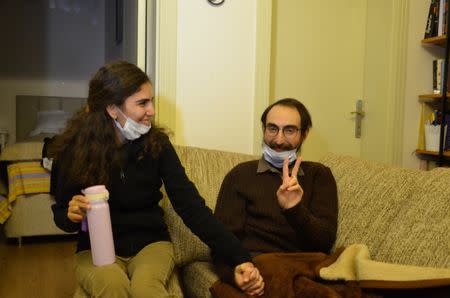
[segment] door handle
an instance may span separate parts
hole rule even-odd
[[[356,110],[349,113],[353,114],[351,115],[356,115],[355,120],[355,137],[357,138],[361,138],[361,125],[362,119],[363,117],[364,119],[365,113],[363,110],[363,101],[361,100],[357,100],[356,103]]]
[[[366,114],[362,111],[352,111],[351,114],[355,114],[361,117],[364,117],[365,115]]]

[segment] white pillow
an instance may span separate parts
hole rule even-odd
[[[35,136],[43,133],[58,134],[64,129],[69,116],[65,111],[59,110],[52,111],[39,111],[37,115],[37,124],[34,130],[30,132],[30,136]]]

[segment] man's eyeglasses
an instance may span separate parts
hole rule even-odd
[[[268,135],[272,137],[273,137],[277,136],[280,130],[281,129],[283,129],[282,130],[284,137],[289,138],[296,136],[298,131],[301,129],[293,125],[288,125],[281,128],[274,124],[268,124],[266,125],[265,126],[265,130]]]

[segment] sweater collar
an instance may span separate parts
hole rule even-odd
[[[257,172],[257,173],[261,173],[268,172],[268,171],[276,173],[280,175],[282,175],[282,170],[274,167],[270,164],[269,164],[262,156],[258,163]],[[297,176],[304,176],[305,174],[301,166],[300,167]],[[292,169],[292,167],[289,167],[289,173],[291,173]]]

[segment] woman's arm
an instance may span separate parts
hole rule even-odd
[[[244,227],[246,222],[246,205],[245,201],[238,193],[235,187],[237,178],[235,174],[235,168],[226,175],[223,181],[219,192],[214,214],[232,233],[242,241],[245,231]]]
[[[245,201],[239,197],[234,186],[236,181],[235,173],[232,169],[225,177],[223,181],[219,192],[214,214],[232,233],[242,241],[245,231],[244,227],[246,219]],[[232,283],[234,276],[234,271],[232,267],[224,263],[223,260],[218,259],[214,259],[215,268],[217,273],[221,279],[229,283]]]
[[[54,217],[54,221],[57,226],[61,229],[67,232],[74,232],[80,229],[80,223],[76,223],[72,221],[68,218],[68,213],[69,201],[79,192],[73,187],[69,187],[66,179],[63,174],[63,170],[59,169],[58,163],[54,161],[52,167],[51,179],[52,179],[52,194],[55,200],[55,204],[52,205],[52,209]]]
[[[169,143],[161,152],[159,160],[160,164],[159,166],[161,175],[168,195],[176,212],[180,215],[187,227],[211,248],[213,254],[228,264],[234,267],[239,264],[251,261],[250,255],[247,250],[242,247],[238,239],[230,232],[225,227],[221,222],[214,217],[210,209],[206,206],[203,198],[201,197],[193,183],[187,177],[184,169],[172,145]]]
[[[180,215],[187,227],[211,248],[212,254],[234,269],[233,281],[244,292],[249,295],[263,295],[264,285],[263,279],[258,270],[251,262],[251,258],[249,252],[243,248],[239,240],[230,232],[225,227],[212,213],[194,185],[188,178],[182,165],[172,145],[168,143],[161,153],[159,161],[161,163],[159,167],[162,178],[168,195],[176,212]]]

